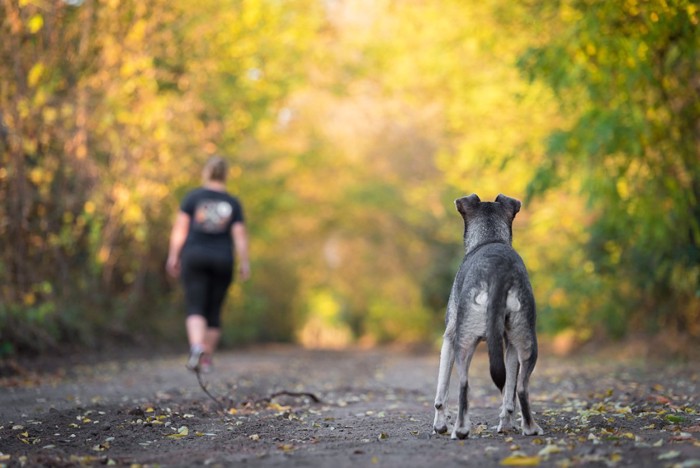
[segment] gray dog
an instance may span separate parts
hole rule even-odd
[[[447,308],[446,325],[441,353],[435,408],[434,430],[438,433],[447,432],[446,407],[451,370],[456,359],[459,378],[459,409],[451,437],[463,439],[468,437],[471,427],[468,409],[468,370],[474,351],[481,340],[487,340],[491,377],[503,396],[498,433],[513,428],[512,417],[515,407],[516,387],[522,415],[522,431],[524,435],[538,435],[544,433],[533,419],[530,409],[528,390],[528,380],[536,364],[538,350],[535,328],[536,314],[534,297],[525,266],[521,258],[512,247],[512,222],[521,205],[520,201],[499,194],[495,202],[481,202],[476,193],[454,201],[464,220],[465,255],[453,284]]]

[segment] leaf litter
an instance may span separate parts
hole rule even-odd
[[[151,360],[149,365],[168,370],[156,379],[162,386],[145,385],[127,393],[111,394],[72,394],[60,408],[51,408],[56,381],[41,388],[43,400],[0,422],[0,463],[45,466],[64,464],[166,464],[176,449],[182,465],[203,461],[229,463],[253,460],[262,465],[272,455],[304,460],[308,466],[326,466],[334,457],[363,465],[402,462],[404,466],[425,466],[436,449],[457,463],[467,457],[488,466],[574,466],[591,463],[611,466],[655,459],[660,466],[679,467],[698,466],[700,415],[697,401],[699,376],[688,366],[636,367],[614,361],[573,365],[567,361],[540,361],[530,390],[536,415],[546,435],[526,438],[517,431],[497,434],[498,395],[487,378],[487,362],[475,358],[472,429],[469,439],[458,441],[432,434],[432,395],[437,361],[428,356],[338,353],[331,357],[296,351],[282,355],[249,354],[249,368],[232,368],[230,374],[207,382],[210,392],[226,404],[221,406],[198,390],[191,374],[173,372],[166,363]],[[148,373],[141,379],[132,375],[130,380],[150,382]],[[258,365],[275,371],[259,373]],[[101,385],[108,381],[103,375],[96,381]]]

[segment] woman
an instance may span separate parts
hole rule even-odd
[[[169,253],[166,266],[168,273],[174,277],[181,276],[185,291],[187,319],[186,327],[190,348],[187,368],[194,371],[208,372],[211,367],[211,357],[220,339],[220,312],[228,289],[233,279],[233,267],[236,259],[241,280],[246,281],[250,276],[250,267],[248,255],[248,243],[242,206],[239,200],[227,192],[225,184],[228,168],[224,158],[214,156],[208,160],[203,170],[203,186],[189,192],[183,199],[171,233]]]

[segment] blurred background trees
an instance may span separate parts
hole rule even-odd
[[[224,316],[226,342],[293,341],[325,347],[393,342],[430,343],[438,337],[452,278],[462,256],[461,223],[452,200],[475,191],[485,200],[503,192],[527,201],[515,223],[515,243],[532,272],[542,332],[570,334],[580,341],[635,332],[672,332],[700,338],[700,160],[698,7],[693,1],[558,2],[306,0],[154,0],[66,0],[50,2],[3,0],[0,13],[0,353],[39,351],[74,342],[96,346],[103,336],[177,341],[182,338],[181,291],[163,272],[170,226],[182,194],[198,184],[201,165],[211,153],[227,154],[232,166],[230,189],[244,200],[252,244],[254,279],[232,289]]]

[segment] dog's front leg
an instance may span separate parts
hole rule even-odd
[[[468,392],[469,388],[468,381],[468,374],[471,360],[473,356],[476,346],[479,343],[478,339],[468,340],[465,346],[460,346],[457,361],[458,370],[460,382],[459,385],[459,404],[457,418],[451,436],[452,439],[464,439],[468,437],[471,429],[471,423],[469,415],[469,411]]]
[[[443,341],[440,360],[438,380],[435,401],[435,415],[433,427],[435,432],[441,434],[447,432],[447,412],[446,407],[449,389],[450,378],[454,361],[454,346],[450,337],[444,336]]]

